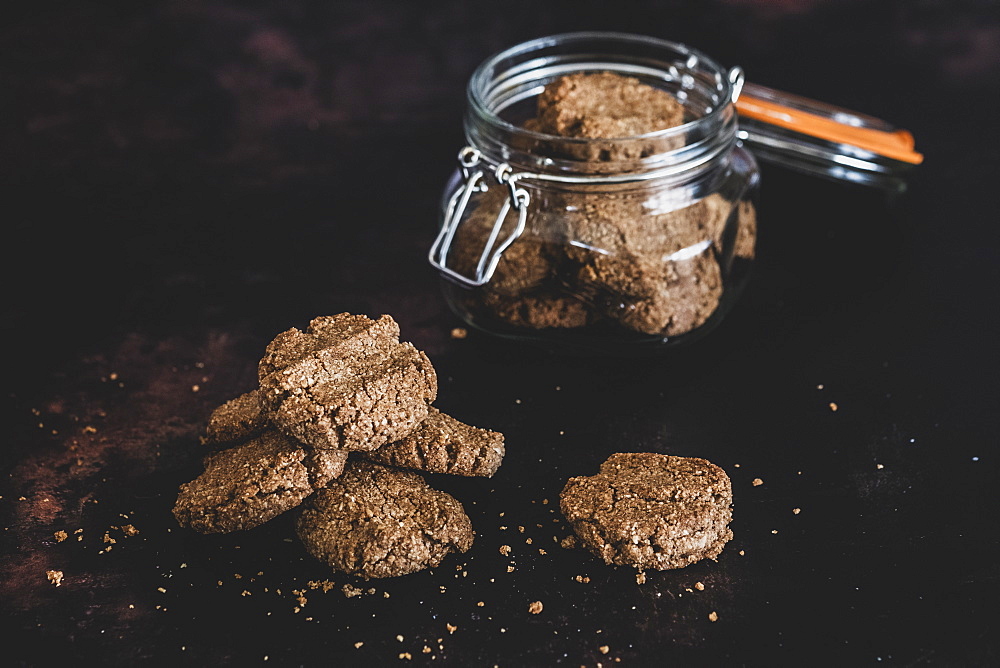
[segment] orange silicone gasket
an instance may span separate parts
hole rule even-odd
[[[815,114],[744,94],[736,100],[736,108],[740,115],[786,129],[832,142],[852,145],[889,158],[912,164],[920,164],[923,160],[923,155],[914,150],[914,138],[907,130],[885,131],[868,128],[850,126]]]

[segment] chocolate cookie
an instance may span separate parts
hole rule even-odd
[[[619,258],[598,257],[581,270],[580,280],[592,286],[598,286],[605,292],[604,307],[607,315],[632,330],[651,335],[674,336],[686,333],[701,325],[715,312],[722,294],[722,280],[719,266],[709,249],[694,256],[675,260],[655,262],[635,257],[623,264]]]
[[[173,511],[178,523],[202,533],[223,533],[254,528],[297,506],[316,489],[325,485],[343,471],[347,457],[346,451],[316,451],[306,448],[274,430],[267,430],[243,444],[205,457],[205,470],[198,478],[181,486]]]
[[[411,344],[398,342],[398,327],[388,315],[374,321],[362,316],[343,314],[313,320],[305,333],[293,328],[281,334],[270,344],[260,364],[261,386],[261,404],[272,424],[286,434],[316,448],[371,450],[406,436],[427,417],[428,403],[436,399],[437,379],[429,358]]]
[[[721,468],[703,459],[679,457],[652,453],[617,453],[608,458],[595,476],[570,478],[560,496],[560,508],[577,536],[588,549],[607,563],[660,570],[680,568],[706,558],[715,558],[732,537],[730,528],[732,495],[730,479]]]
[[[227,443],[242,440],[261,433],[267,426],[267,419],[260,406],[259,392],[255,390],[239,396],[227,402],[213,411],[209,418],[206,430],[206,439],[209,443],[216,444]]]
[[[427,419],[411,434],[399,441],[384,446],[367,454],[368,458],[384,464],[430,472],[466,476],[478,476],[491,477],[500,466],[505,452],[503,434],[471,426],[443,413],[434,407],[430,407]]]
[[[736,241],[735,255],[740,258],[753,259],[755,255],[755,249],[757,234],[756,212],[753,204],[748,201],[739,202],[738,211],[738,222],[739,226]]]
[[[668,92],[643,83],[639,79],[610,72],[585,73],[581,72],[560,77],[545,87],[537,101],[537,118],[525,128],[562,137],[596,139],[620,139],[636,137],[678,126],[684,123],[684,113],[682,104]],[[569,157],[590,162],[634,160],[675,148],[682,141],[675,137],[663,138],[652,137],[640,141],[590,142],[564,146],[562,150],[570,153]]]
[[[539,211],[535,202],[531,202],[528,207],[527,220],[531,222],[531,228],[525,230],[502,254],[486,289],[492,293],[508,296],[513,296],[541,285],[551,277],[555,270],[553,255],[556,248],[550,241],[543,238],[533,229],[539,222]],[[449,256],[449,264],[460,274],[470,277],[474,276],[480,260],[484,253],[498,216],[508,196],[507,188],[492,186],[486,193],[478,194],[469,204],[470,212],[456,230]],[[516,225],[517,213],[512,210],[508,213],[495,242],[500,243],[512,233]]]
[[[450,495],[431,488],[419,474],[383,466],[372,462],[351,460],[343,475],[318,492],[305,507],[297,521],[297,533],[309,553],[338,571],[369,578],[394,577],[436,566],[452,551],[466,552],[471,546],[474,538],[471,523],[460,503]]]
[[[539,290],[519,297],[506,297],[490,294],[483,297],[482,302],[491,309],[492,315],[510,325],[532,329],[561,328],[565,329],[581,327],[597,319],[590,309],[589,305],[575,296],[559,291],[551,290],[545,291]]]
[[[309,357],[321,360],[333,360],[354,355],[359,351],[398,343],[400,331],[397,323],[389,315],[383,315],[377,321],[362,315],[342,313],[332,316],[321,316],[311,320],[305,333],[294,327],[279,334],[267,346],[263,357],[258,364],[258,376],[261,381],[275,372],[284,369]]]

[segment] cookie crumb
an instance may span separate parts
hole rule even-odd
[[[54,532],[54,537],[57,542],[62,542],[68,538],[68,532],[61,530]]]
[[[503,556],[509,556],[511,552],[511,547],[508,545],[504,545],[500,546],[499,551]]]
[[[838,409],[838,405],[833,402],[829,402],[829,407],[831,411],[836,412]]]
[[[456,327],[451,330],[451,338],[456,339],[464,339],[467,337],[468,333],[466,329],[460,327]]]
[[[537,614],[541,613],[543,609],[543,605],[541,601],[535,601],[530,603],[528,607],[528,612],[532,614]]]
[[[357,649],[360,649],[364,644],[364,642],[360,641],[354,643],[354,647]]]
[[[705,587],[703,583],[699,581],[694,584],[695,589],[700,591],[704,591]]]
[[[572,549],[577,547],[577,541],[575,535],[567,535],[559,543],[562,548],[567,549]]]
[[[399,653],[399,659],[402,660],[412,660],[412,656],[409,652]]]
[[[645,584],[647,579],[644,571],[638,571],[636,574],[636,583],[640,585]]]
[[[799,508],[793,508],[792,511],[793,514],[798,515],[801,511],[801,509]]]
[[[741,550],[737,553],[741,556],[745,556],[745,551],[743,550]]]
[[[588,583],[591,581],[590,580],[589,576],[578,575],[574,578],[577,582],[584,583]]]
[[[708,618],[711,622],[715,622],[718,621],[718,614],[714,611],[713,611],[709,613]]]
[[[449,634],[453,634],[458,628],[459,627],[449,624],[446,623],[446,628],[449,633]]]
[[[876,466],[877,469],[882,470],[884,467],[884,465],[880,463],[879,462]]]
[[[598,651],[603,654],[607,654],[610,650],[609,646],[605,645],[598,647]]]
[[[763,484],[763,480],[760,478],[757,478],[753,479],[752,484],[754,486],[759,486]]]
[[[361,589],[355,587],[349,584],[346,584],[341,588],[346,598],[351,598],[359,596],[363,593]]]
[[[46,576],[50,583],[57,587],[61,585],[64,575],[63,571],[59,570],[46,570]]]

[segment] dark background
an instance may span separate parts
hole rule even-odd
[[[229,2],[217,1],[46,5],[8,15],[0,30],[0,182],[3,198],[4,361],[0,584],[4,663],[371,665],[400,661],[446,665],[997,665],[998,565],[997,337],[1000,12],[994,2],[829,1],[599,2]],[[750,80],[862,111],[911,130],[926,158],[898,197],[763,166],[758,263],[745,296],[721,326],[701,342],[649,361],[563,357],[483,337],[450,338],[457,321],[447,310],[425,257],[437,223],[437,204],[460,145],[465,80],[487,55],[526,39],[580,29],[627,30],[680,41],[745,70]],[[170,513],[178,485],[198,475],[203,424],[212,408],[254,386],[256,362],[274,334],[341,311],[394,315],[406,338],[428,353],[442,380],[437,406],[465,421],[506,433],[508,457],[493,480],[434,479],[464,502],[478,534],[474,548],[429,572],[368,584],[333,573],[303,553],[285,516],[245,534],[203,537],[177,528]],[[727,470],[734,483],[734,538],[717,561],[648,575],[648,582],[552,542],[566,534],[556,500],[567,477],[590,474],[615,451],[652,451],[709,458]],[[47,569],[65,572],[59,588],[46,580]],[[347,599],[344,583],[366,591]]]

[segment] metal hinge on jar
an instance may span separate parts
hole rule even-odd
[[[470,277],[456,271],[447,265],[448,255],[456,232],[472,195],[477,192],[485,192],[488,188],[486,181],[487,171],[481,168],[481,152],[467,145],[458,153],[458,160],[464,182],[453,195],[449,201],[442,226],[429,252],[429,261],[444,275],[468,287],[479,287],[489,282],[493,275],[502,254],[524,231],[530,197],[527,191],[517,186],[517,179],[508,163],[502,163],[492,170],[492,176],[500,186],[508,188],[508,192],[478,261],[474,276]],[[517,223],[513,231],[498,243],[500,232],[512,206],[518,214]]]

